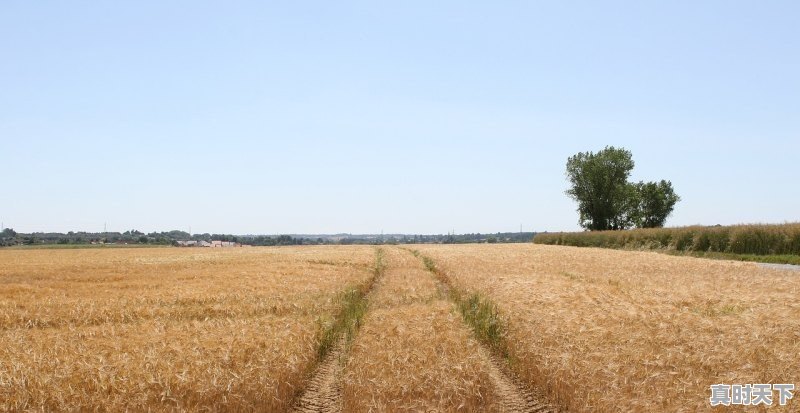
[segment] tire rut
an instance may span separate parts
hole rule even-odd
[[[342,337],[334,348],[332,348],[323,360],[318,366],[308,385],[300,398],[299,398],[292,411],[296,413],[310,413],[314,412],[327,413],[342,412],[341,383],[339,379],[342,369],[341,361],[344,355],[346,347],[346,338]]]
[[[495,388],[500,399],[499,403],[500,411],[505,412],[546,413],[558,413],[560,410],[546,401],[546,398],[532,391],[522,384],[511,375],[507,374],[503,367],[503,362],[495,356],[487,353],[485,357],[489,360],[488,367],[489,374]],[[484,349],[484,352],[489,351]]]
[[[500,399],[498,404],[501,412],[546,413],[560,413],[562,410],[548,402],[545,396],[533,391],[523,384],[505,367],[506,363],[493,353],[484,343],[480,343],[483,357],[487,362],[487,366],[490,379],[497,392],[497,395]],[[439,293],[442,297],[448,297],[453,301],[450,294],[452,289],[446,276],[440,272],[428,269],[435,279]]]
[[[295,413],[338,413],[343,411],[341,376],[343,368],[343,361],[347,354],[347,338],[344,334],[329,351],[315,369],[311,379],[299,397],[295,402],[291,411]],[[385,265],[382,260],[383,254],[378,248],[375,268],[376,274],[372,279],[365,294],[366,300],[372,295],[385,269]]]
[[[311,379],[302,394],[295,403],[291,411],[295,413],[339,413],[343,411],[342,389],[341,376],[344,368],[343,361],[347,355],[347,339],[343,336],[318,365],[313,374]],[[498,408],[500,412],[547,413],[558,413],[563,411],[547,402],[544,396],[531,390],[510,374],[504,361],[499,358],[485,345],[481,342],[481,355],[486,361],[487,371],[499,398]],[[442,298],[450,298],[451,285],[439,279],[445,275],[433,273],[438,292]],[[371,283],[367,296],[373,295],[376,287],[379,283],[377,279]]]

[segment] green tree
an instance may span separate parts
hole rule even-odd
[[[676,203],[680,201],[680,197],[675,193],[671,181],[662,180],[659,182],[641,182],[634,184],[636,191],[636,203],[635,222],[637,227],[644,228],[650,228],[663,227],[667,218],[672,212]]]
[[[623,148],[616,148],[612,146],[608,146],[597,153],[589,152],[581,152],[568,158],[566,169],[566,174],[571,184],[571,188],[565,192],[578,203],[579,223],[582,227],[592,230],[626,229],[633,224],[631,214],[631,205],[635,203],[633,199],[634,189],[627,181],[634,166],[631,152]]]
[[[669,181],[629,183],[628,179],[634,166],[631,152],[623,148],[608,146],[597,153],[589,152],[581,152],[567,159],[566,174],[572,186],[565,192],[578,203],[579,225],[590,230],[620,230],[636,226],[642,228],[662,227],[680,199]]]

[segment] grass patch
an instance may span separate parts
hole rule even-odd
[[[331,323],[320,323],[320,341],[317,352],[320,359],[324,358],[337,343],[344,334],[348,342],[351,341],[360,325],[363,317],[366,313],[368,305],[363,288],[357,287],[352,287],[339,294],[337,298],[341,307]]]
[[[512,362],[506,338],[506,326],[498,312],[497,305],[487,297],[477,292],[470,293],[454,286],[443,272],[437,268],[435,262],[429,257],[423,255],[416,250],[408,250],[421,259],[426,269],[439,279],[439,281],[446,285],[449,292],[449,297],[456,305],[464,321],[472,330],[477,339],[508,362]]]
[[[333,266],[342,265],[344,265],[340,262],[336,262],[329,260],[309,260],[308,263],[312,264]]]
[[[373,273],[375,278],[382,276],[386,269],[385,256],[383,249],[377,247],[375,254],[375,262],[373,268]]]
[[[319,335],[320,339],[317,353],[319,360],[323,359],[340,340],[344,336],[348,344],[352,341],[361,325],[364,316],[368,310],[368,301],[365,296],[370,291],[376,280],[384,274],[386,268],[383,249],[377,248],[375,254],[375,260],[373,268],[373,277],[365,283],[348,288],[337,296],[339,310],[332,319],[327,322],[319,321]]]
[[[501,319],[498,314],[497,307],[489,298],[485,297],[478,293],[474,293],[467,296],[462,296],[456,299],[456,303],[464,320],[472,329],[478,340],[490,347],[494,351],[506,359],[509,357],[508,347],[505,338],[505,327]]]
[[[744,254],[709,252],[684,252],[669,250],[663,252],[673,255],[686,256],[691,256],[701,258],[728,260],[733,260],[751,262],[800,265],[800,256],[796,255],[766,255]]]
[[[428,257],[424,256],[423,255],[422,260],[424,265],[427,270],[431,272],[436,273],[437,269],[433,260]]]

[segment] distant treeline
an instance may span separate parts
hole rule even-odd
[[[226,234],[190,234],[184,231],[176,230],[171,231],[146,233],[136,230],[131,230],[123,232],[104,232],[100,233],[80,232],[56,233],[18,233],[11,229],[5,229],[0,234],[0,246],[61,244],[66,245],[97,244],[134,244],[173,245],[180,241],[192,240],[199,241],[230,241],[250,245],[296,245],[324,243],[321,239],[298,238],[284,235],[274,237],[262,236],[241,236]]]
[[[766,255],[800,255],[800,223],[770,225],[764,224],[724,226],[697,226],[673,228],[636,229],[632,230],[554,233],[541,233],[535,236],[534,243],[540,244],[629,249],[658,249],[704,253],[720,253]]]
[[[350,235],[342,237],[337,237],[337,244],[449,244],[472,243],[517,243],[530,242],[536,234],[535,232],[499,232],[491,234],[474,233],[464,234],[408,235],[400,235],[396,234],[384,236],[380,235]]]
[[[471,234],[421,235],[355,235],[347,234],[304,236],[300,235],[284,235],[270,236],[260,235],[202,234],[192,234],[178,230],[146,233],[136,230],[130,230],[123,232],[104,232],[100,233],[82,232],[54,233],[19,233],[7,228],[0,232],[0,246],[61,244],[68,245],[95,244],[130,244],[175,245],[179,241],[231,241],[246,245],[263,246],[341,244],[339,245],[360,244],[401,244],[424,243],[503,243],[530,242],[536,233],[530,232],[484,234],[476,233]]]

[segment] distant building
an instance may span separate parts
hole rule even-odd
[[[192,240],[187,240],[183,241],[177,241],[177,245],[181,247],[208,247],[212,248],[233,247],[239,247],[242,245],[236,242],[224,241],[213,241],[209,242],[202,240],[198,241]]]
[[[239,244],[235,242],[225,241],[211,241],[211,247],[234,247],[239,246]]]

